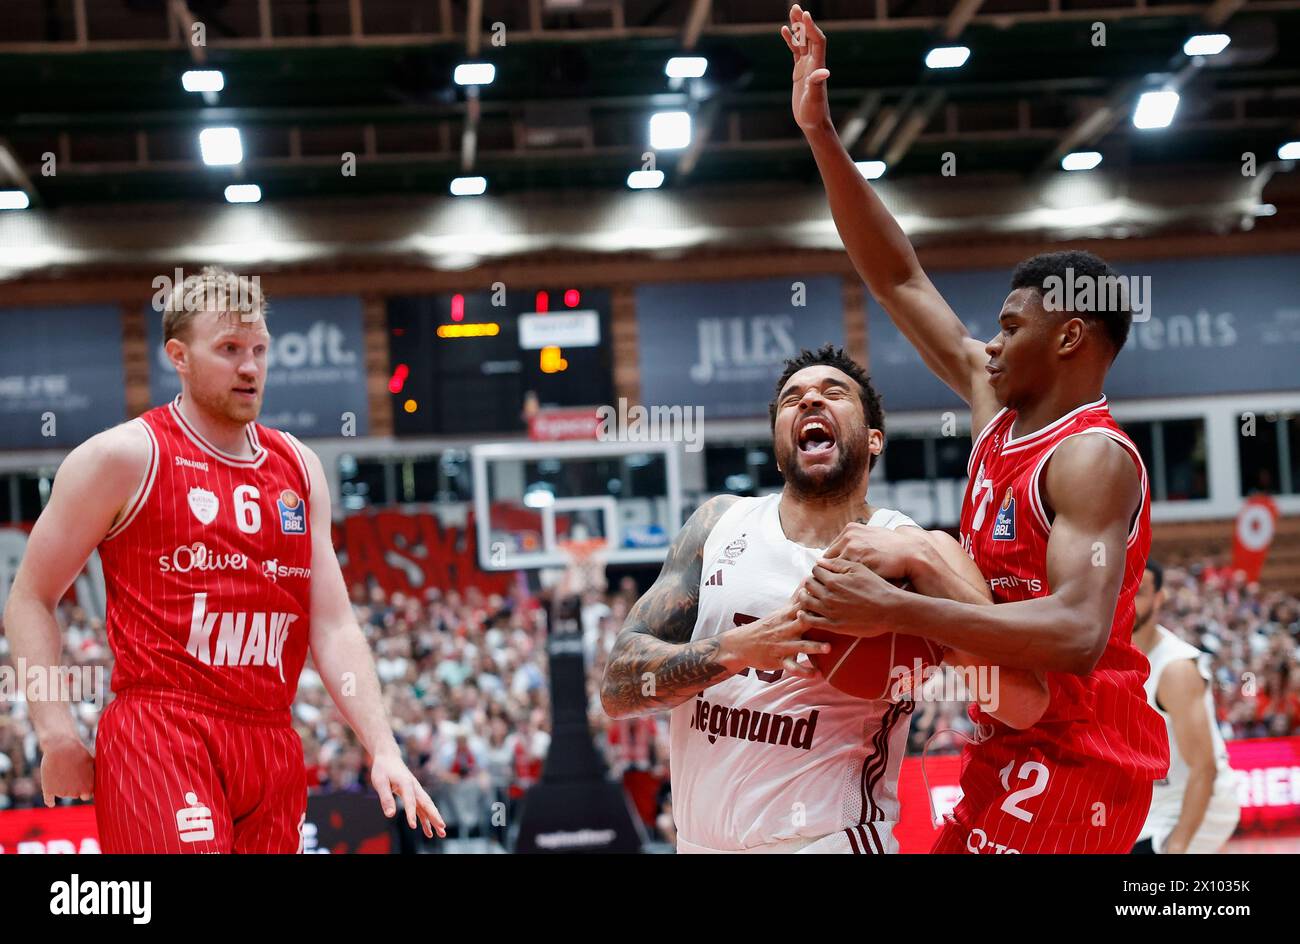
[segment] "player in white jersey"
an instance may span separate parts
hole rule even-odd
[[[601,695],[606,712],[615,719],[671,708],[670,762],[674,814],[680,852],[808,852],[879,853],[897,851],[892,832],[898,817],[896,782],[914,703],[857,699],[830,686],[805,658],[830,649],[825,643],[801,639],[806,627],[794,598],[813,566],[847,525],[855,522],[888,529],[899,550],[924,545],[932,567],[912,578],[916,591],[971,602],[989,602],[988,588],[975,565],[948,534],[923,532],[905,515],[867,503],[868,474],[884,443],[884,411],[861,366],[829,345],[788,361],[770,409],[776,461],[786,483],[781,493],[761,498],[715,497],[698,509],[675,539],[658,580],[630,611],[607,664]],[[1000,671],[1000,718],[1021,728],[1035,721],[1046,705],[1046,688],[1031,672]]]
[[[1148,701],[1166,722],[1170,749],[1169,777],[1155,783],[1150,811],[1133,851],[1137,853],[1217,853],[1236,830],[1240,815],[1236,775],[1229,766],[1227,751],[1216,721],[1209,674],[1204,665],[1204,653],[1157,623],[1159,612],[1164,600],[1162,567],[1149,560],[1136,600],[1137,621],[1132,641],[1147,654],[1152,669],[1145,685]]]

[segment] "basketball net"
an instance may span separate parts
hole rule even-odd
[[[608,552],[607,541],[601,538],[557,542],[557,549],[566,557],[567,563],[558,585],[558,597],[562,599],[573,596],[579,596],[590,591],[603,592],[607,589],[605,569]]]

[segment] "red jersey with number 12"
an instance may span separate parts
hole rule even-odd
[[[1138,450],[1110,414],[1105,397],[1071,412],[1039,431],[1012,438],[1017,413],[1005,408],[990,422],[974,444],[969,469],[971,476],[961,518],[961,544],[982,570],[997,603],[1021,601],[1050,595],[1046,559],[1051,523],[1040,493],[1041,477],[1056,448],[1071,437],[1088,434],[1108,436],[1127,450],[1140,471],[1143,502],[1128,537],[1122,585],[1106,648],[1093,671],[1085,676],[1059,672],[1046,673],[1051,701],[1041,721],[1023,732],[1011,729],[972,706],[971,718],[978,723],[993,724],[996,745],[1005,750],[1033,748],[1062,761],[1100,762],[1138,777],[1163,778],[1169,765],[1167,743],[1160,718],[1147,704],[1143,685],[1149,672],[1148,660],[1131,642],[1135,619],[1135,600],[1151,546],[1150,497],[1146,471]]]
[[[112,690],[169,698],[202,710],[269,713],[286,722],[307,652],[309,635],[311,543],[308,507],[310,482],[301,446],[288,434],[252,423],[245,430],[252,456],[242,457],[223,452],[204,439],[181,413],[177,401],[149,411],[132,422],[143,425],[152,446],[145,478],[120,519],[99,545],[107,591],[107,634],[115,657]]]

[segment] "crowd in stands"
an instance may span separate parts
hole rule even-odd
[[[449,822],[450,834],[505,841],[521,796],[539,778],[551,738],[544,605],[520,579],[506,595],[432,590],[423,598],[354,586],[352,597],[358,621],[370,642],[398,744]],[[1213,671],[1219,725],[1227,739],[1300,734],[1300,600],[1294,595],[1261,589],[1225,568],[1199,564],[1166,569],[1167,602],[1159,618],[1162,624],[1205,651]],[[589,715],[593,733],[614,775],[622,777],[651,832],[669,843],[673,840],[668,778],[668,715],[613,721],[602,712],[597,691],[608,653],[639,590],[628,577],[614,589],[584,596],[580,619],[588,670]],[[312,790],[367,790],[365,754],[309,663],[299,685],[293,720],[302,740]],[[0,699],[0,809],[40,805],[38,746],[21,699]],[[957,751],[971,730],[964,703],[923,701],[914,712],[910,747],[914,751]],[[105,668],[105,681],[111,681],[111,661],[102,621],[67,603],[60,609],[67,665]],[[85,743],[92,744],[99,708],[89,700],[74,708]],[[0,665],[12,665],[6,639],[0,634]]]

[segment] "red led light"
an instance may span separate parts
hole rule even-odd
[[[535,305],[535,312],[540,313],[545,313],[549,311],[549,296],[547,292],[543,291],[539,291],[536,296]]]
[[[569,289],[565,291],[564,302],[567,307],[572,308],[577,307],[580,302],[581,297],[578,289]]]
[[[452,296],[451,305],[451,317],[454,322],[461,322],[464,318],[464,296],[461,294],[456,294]]]
[[[409,367],[405,364],[398,364],[394,370],[392,377],[390,379],[388,387],[391,393],[398,394],[402,392],[405,382],[409,375]]]

